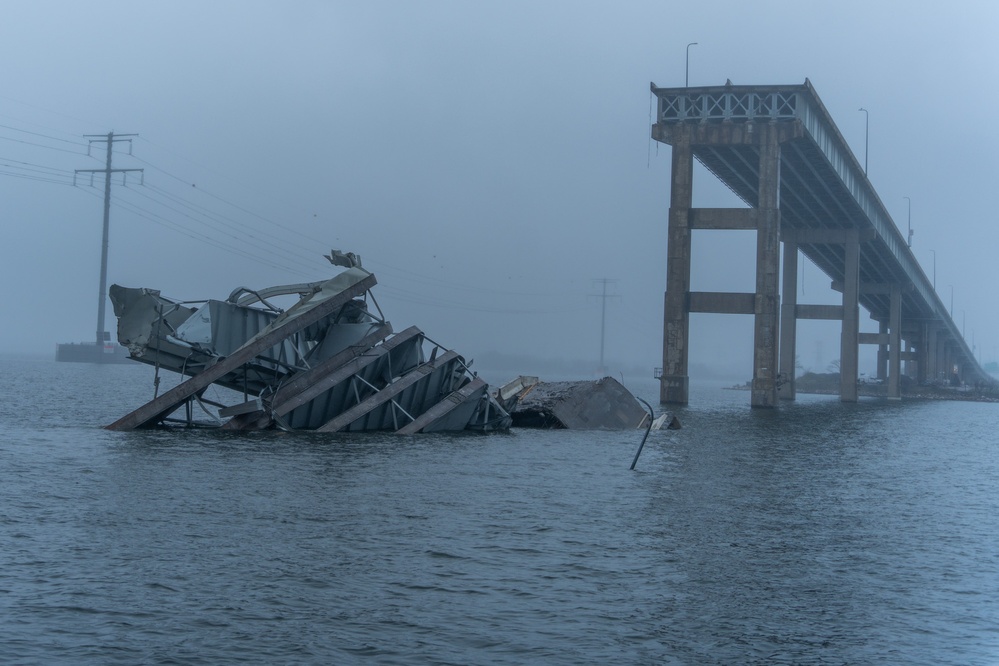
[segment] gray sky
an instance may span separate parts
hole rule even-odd
[[[616,365],[660,366],[670,148],[649,143],[650,85],[683,85],[686,43],[699,42],[690,51],[690,84],[798,84],[809,78],[859,160],[864,160],[864,106],[870,113],[869,174],[884,203],[904,233],[909,195],[912,201],[913,251],[931,277],[934,248],[938,293],[948,302],[987,362],[999,351],[999,311],[993,298],[999,233],[994,215],[999,132],[996,121],[999,3],[979,2],[781,2],[627,2],[191,2],[10,2],[0,27],[0,56],[5,64],[0,93],[0,196],[5,251],[0,277],[8,287],[0,351],[54,353],[55,343],[91,340],[95,329],[103,191],[100,179],[71,187],[72,170],[102,168],[103,144],[88,154],[84,134],[139,133],[131,148],[117,143],[114,167],[146,169],[143,187],[133,175],[113,189],[109,282],[155,288],[174,298],[225,298],[235,286],[255,287],[326,278],[332,270],[322,257],[331,247],[358,252],[380,281],[375,296],[398,329],[415,323],[438,341],[472,357],[492,351],[594,361],[599,353],[602,278],[610,279],[605,355]],[[702,232],[694,238],[693,290],[751,291],[755,251],[751,235]],[[752,370],[751,317],[694,315],[690,363],[727,364],[748,379]],[[838,354],[838,324],[801,322],[798,347],[803,365],[822,372]],[[701,168],[695,175],[695,206],[736,206],[740,203]],[[805,268],[802,302],[837,302],[826,278],[810,265]],[[863,312],[864,331],[875,328]]]

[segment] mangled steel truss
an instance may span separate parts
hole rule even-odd
[[[190,378],[107,427],[115,431],[158,426],[180,407],[202,401],[205,390],[213,383],[243,394],[243,401],[219,408],[222,429],[239,430],[272,428],[329,432],[389,430],[402,434],[438,431],[509,429],[511,417],[489,393],[487,383],[470,372],[462,356],[435,343],[414,326],[395,334],[385,318],[368,310],[371,288],[377,283],[374,275],[361,268],[358,258],[334,252],[329,259],[348,269],[330,280],[255,291],[243,288],[235,290],[226,301],[208,300],[196,308],[162,297],[158,291],[111,286],[110,294],[118,321],[119,342],[128,347],[132,359],[182,374]],[[285,312],[272,305],[268,299],[298,293],[299,301]]]

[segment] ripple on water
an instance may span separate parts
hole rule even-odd
[[[680,415],[684,430],[651,434],[635,472],[627,470],[642,433],[516,432],[503,436],[337,436],[164,431],[112,434],[99,427],[132,408],[110,394],[95,405],[80,400],[87,388],[108,380],[145,392],[149,374],[74,368],[52,363],[30,374],[49,378],[0,404],[0,660],[15,663],[487,663],[617,663],[716,664],[871,663],[942,664],[991,663],[999,654],[999,543],[999,460],[994,451],[995,405],[863,402],[855,406],[810,396],[774,413],[748,409],[744,392],[706,391]],[[51,398],[66,401],[64,410],[37,410]]]

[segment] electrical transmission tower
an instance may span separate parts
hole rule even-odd
[[[595,297],[601,298],[601,321],[600,344],[600,356],[598,373],[602,375],[606,374],[606,369],[604,361],[606,318],[606,306],[608,298],[618,298],[618,296],[606,293],[608,284],[616,282],[616,280],[602,278],[594,281],[602,283],[602,294],[591,295]]]
[[[139,136],[135,134],[120,134],[116,136],[112,131],[105,135],[85,135],[91,146],[95,143],[106,142],[106,166],[102,169],[77,169],[75,173],[105,174],[105,184],[102,246],[96,341],[98,346],[104,345],[109,338],[109,334],[105,330],[105,309],[107,285],[107,267],[109,236],[109,222],[112,173],[143,172],[143,169],[112,169],[112,149],[115,141],[129,141],[129,154],[131,154],[131,137]],[[74,175],[74,186],[77,181]]]

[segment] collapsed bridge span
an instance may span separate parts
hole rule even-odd
[[[118,341],[129,349],[130,358],[189,377],[181,383],[106,427],[120,432],[177,421],[170,415],[185,406],[189,425],[194,403],[204,403],[204,392],[212,383],[242,394],[242,402],[217,407],[223,429],[249,430],[275,427],[290,430],[345,431],[389,430],[401,433],[470,430],[506,430],[511,424],[510,416],[488,391],[488,385],[471,372],[463,356],[432,341],[415,325],[395,334],[369,292],[377,281],[354,256],[335,253],[330,257],[350,256],[344,271],[330,280],[254,291],[239,287],[226,301],[208,300],[196,307],[163,297],[157,290],[111,286],[110,293],[118,321]],[[297,294],[300,299],[286,311],[273,306],[268,299]]]

